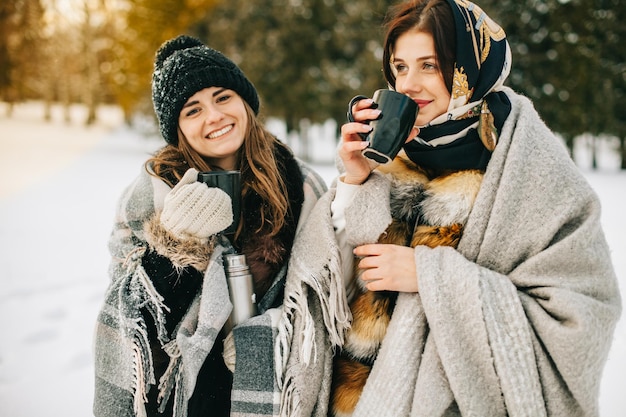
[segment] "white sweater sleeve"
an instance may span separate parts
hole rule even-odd
[[[344,183],[341,176],[337,182],[336,194],[331,204],[331,209],[332,221],[340,251],[342,262],[344,284],[348,289],[348,284],[352,276],[353,264],[353,247],[347,244],[347,239],[345,229],[346,225],[345,210],[351,201],[359,186]]]

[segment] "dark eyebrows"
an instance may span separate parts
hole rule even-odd
[[[215,91],[214,92],[212,96],[215,97],[220,94],[224,91],[228,89],[225,88],[221,88]]]
[[[419,57],[414,61],[418,62],[432,60],[436,60],[436,56],[434,55],[430,55],[426,56]],[[403,58],[399,57],[393,57],[392,61],[390,62],[394,63],[398,61],[401,62],[405,62],[405,60]]]
[[[199,103],[199,101],[195,100],[194,101],[190,101],[184,104],[183,109],[188,108],[186,107],[190,107]]]

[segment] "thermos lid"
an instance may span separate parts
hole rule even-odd
[[[223,258],[226,270],[231,273],[238,273],[247,272],[249,268],[247,264],[245,255],[241,254],[226,254]]]

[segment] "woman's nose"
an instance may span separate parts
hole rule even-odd
[[[220,121],[224,116],[222,112],[215,108],[209,108],[206,113],[205,122],[205,123],[210,124]]]
[[[396,90],[401,93],[409,95],[412,93],[418,93],[423,89],[423,85],[422,80],[420,75],[415,72],[410,72],[401,79],[396,81]]]

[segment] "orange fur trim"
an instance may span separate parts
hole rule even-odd
[[[331,399],[332,407],[332,413],[336,416],[346,416],[351,414],[356,406],[368,377],[372,367],[361,363],[353,361],[343,356],[341,356],[335,360],[335,368],[333,374],[333,384],[331,387],[332,395]]]
[[[352,326],[346,336],[346,341],[343,348],[354,358],[369,363],[373,362],[384,337],[394,308],[397,296],[397,292],[390,292],[384,291],[378,292],[366,291],[356,296],[350,306],[353,317]]]
[[[457,247],[462,235],[463,227],[480,187],[483,175],[481,171],[469,170],[448,173],[429,181],[427,173],[401,155],[390,163],[376,168],[380,171],[392,176],[394,185],[405,189],[399,198],[417,198],[421,201],[407,202],[418,208],[421,220],[447,222],[439,225],[416,224],[414,229],[406,222],[412,220],[395,218],[385,231],[379,238],[378,243],[387,243],[413,247],[424,245],[433,248],[439,246]],[[357,258],[353,278],[362,292],[356,295],[350,305],[353,317],[352,325],[347,334],[342,354],[335,358],[331,394],[331,411],[335,417],[347,417],[353,413],[369,374],[373,363],[383,340],[395,306],[397,292],[369,292],[360,278],[363,271],[359,270]],[[405,192],[413,187],[422,187],[424,194]]]
[[[433,248],[439,246],[450,246],[456,248],[462,235],[462,224],[454,224],[450,226],[431,226],[421,225],[417,226],[411,241],[411,247],[415,247],[419,245],[424,245]]]

